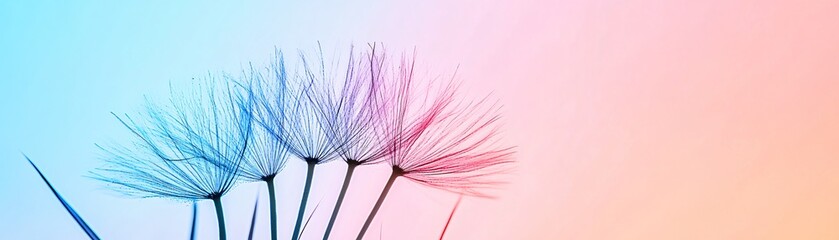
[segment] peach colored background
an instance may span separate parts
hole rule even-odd
[[[452,239],[839,239],[839,79],[839,1],[517,1],[513,3],[465,3],[407,4],[399,6],[416,12],[393,11],[394,22],[385,25],[383,31],[419,41],[420,49],[436,48],[431,59],[453,59],[463,65],[460,76],[481,90],[493,89],[505,99],[509,141],[518,144],[520,165],[514,181],[498,201],[466,200],[451,228]]]

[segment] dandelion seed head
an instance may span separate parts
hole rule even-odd
[[[388,121],[386,135],[392,151],[387,161],[394,167],[394,173],[416,182],[437,188],[477,196],[488,196],[484,191],[501,183],[495,176],[508,170],[511,162],[512,148],[503,146],[499,141],[498,135],[500,118],[498,104],[490,101],[488,97],[474,101],[455,100],[458,87],[454,81],[439,79],[420,83],[414,79],[414,61],[403,58],[396,72],[388,83],[388,105],[384,108]]]
[[[245,159],[242,162],[239,174],[242,179],[248,181],[270,181],[285,167],[288,156],[288,150],[281,140],[265,128],[257,126],[253,128],[250,141]],[[252,88],[257,87],[269,87],[266,83],[267,79],[281,79],[285,77],[284,66],[281,52],[277,51],[275,54],[275,60],[272,65],[263,69],[257,69],[252,66],[241,74],[241,77],[235,79],[236,84],[242,87],[248,95],[246,98],[254,104],[250,111],[251,117],[255,122],[260,113],[259,107],[255,102],[255,98],[249,95],[257,93],[263,94],[266,92],[270,93],[271,89],[263,90],[257,90]]]
[[[321,55],[316,56],[314,62],[309,61],[310,57],[301,52],[299,56],[300,63],[297,70],[289,73],[285,64],[282,60],[277,64],[271,66],[273,74],[271,78],[260,81],[253,82],[253,86],[249,88],[249,96],[256,105],[254,113],[256,121],[273,137],[282,143],[290,154],[302,160],[319,164],[330,161],[336,155],[327,132],[328,124],[313,97],[313,91],[332,78]],[[281,55],[278,59],[283,59]]]
[[[352,48],[346,62],[339,66],[344,73],[342,77],[333,78],[331,83],[320,84],[318,88],[313,88],[312,99],[326,123],[326,133],[336,152],[343,160],[351,164],[374,164],[380,162],[384,156],[388,155],[390,148],[386,145],[386,141],[380,133],[385,122],[381,114],[382,109],[385,105],[382,91],[384,82],[385,58],[383,47],[371,44],[366,51],[355,52]]]
[[[219,84],[214,77],[197,81],[191,91],[175,92],[173,87],[172,96],[168,104],[155,104],[148,100],[146,111],[138,116],[138,120],[128,115],[120,116],[115,115],[120,122],[130,130],[134,137],[132,144],[100,147],[105,154],[106,165],[93,171],[93,177],[110,184],[116,190],[130,196],[141,197],[161,197],[190,200],[220,197],[234,187],[240,163],[245,156],[251,134],[250,103],[241,93],[228,84]]]

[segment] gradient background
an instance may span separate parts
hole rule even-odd
[[[602,1],[580,0],[572,1],[358,1],[277,1],[211,5],[201,2],[144,1],[140,3],[0,1],[0,203],[0,239],[84,239],[84,235],[20,154],[27,153],[103,239],[187,239],[190,204],[160,199],[125,199],[84,176],[100,163],[94,144],[126,139],[129,135],[108,112],[134,112],[141,109],[144,97],[166,98],[169,82],[183,83],[209,72],[236,71],[250,61],[258,63],[268,60],[275,46],[288,50],[313,48],[318,40],[328,49],[344,49],[351,43],[384,42],[392,51],[416,47],[422,67],[433,73],[451,73],[459,63],[458,77],[465,82],[466,95],[493,92],[505,105],[505,141],[517,145],[519,165],[496,200],[466,198],[451,224],[448,239],[839,239],[839,14],[839,1]],[[400,180],[371,228],[370,239],[436,239],[457,196]],[[334,233],[335,239],[348,238],[357,231],[388,175],[385,167],[359,169]],[[317,239],[322,232],[345,169],[340,163],[318,167],[310,207],[324,200],[304,239]],[[281,239],[291,231],[305,171],[303,161],[293,161],[278,180]],[[224,198],[230,239],[244,238],[258,185],[244,185]],[[211,203],[201,204],[200,236],[209,240],[217,237]],[[267,232],[267,216],[262,214],[257,231],[264,238]],[[259,207],[268,208],[264,192]]]

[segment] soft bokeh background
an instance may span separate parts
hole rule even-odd
[[[351,43],[384,42],[393,51],[417,49],[422,66],[430,72],[450,74],[459,63],[458,77],[465,82],[465,95],[478,95],[492,91],[505,105],[505,140],[517,145],[519,165],[496,200],[466,198],[452,223],[447,239],[839,239],[839,64],[839,1],[616,1],[272,1],[219,4],[159,1],[126,2],[4,1],[0,3],[0,225],[1,239],[85,239],[83,234],[20,154],[27,153],[104,239],[186,239],[188,232],[190,204],[157,199],[125,199],[84,176],[100,162],[94,144],[125,140],[129,135],[110,114],[140,111],[144,97],[166,98],[169,83],[187,83],[191,77],[238,69],[250,62],[266,62],[275,46],[289,50],[312,48],[318,40],[328,49],[344,49]],[[369,233],[372,239],[435,239],[457,196],[400,180]],[[334,234],[338,240],[354,236],[387,176],[385,167],[360,169]],[[318,239],[338,190],[343,166],[337,163],[319,167],[310,206],[323,201],[303,239]],[[279,180],[280,234],[290,233],[304,175],[304,163],[294,160]],[[258,186],[247,184],[225,197],[230,239],[243,239]],[[211,203],[201,203],[200,237],[208,239],[217,237]],[[267,217],[261,214],[258,237],[267,236]],[[262,192],[261,209],[268,208]]]

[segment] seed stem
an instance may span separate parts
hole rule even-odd
[[[277,222],[276,207],[275,191],[274,182],[274,175],[265,179],[265,181],[267,184],[269,194],[270,216],[270,224],[271,240],[277,240],[277,225],[276,220]]]
[[[353,174],[354,170],[360,164],[355,161],[347,161],[347,168],[342,188],[340,191],[336,204],[334,207],[330,220],[324,234],[323,239],[327,240],[330,234],[336,220],[338,213],[340,209]]]
[[[401,176],[403,172],[398,167],[394,167],[391,175],[380,195],[377,201],[367,219],[364,225],[358,235],[356,239],[361,240],[368,229],[374,218],[380,208],[386,197],[397,177]]]
[[[194,240],[196,239],[197,221],[198,215],[197,217],[198,211],[197,202],[193,202],[192,207],[192,220],[190,236],[190,240]]]
[[[219,240],[226,240],[226,232],[224,218],[223,209],[221,200],[221,196],[220,196],[212,198],[212,200],[213,200],[217,216],[219,232]]]
[[[313,173],[317,162],[317,160],[313,159],[307,159],[307,163],[308,167],[306,180],[302,197],[301,196],[301,201],[300,205],[297,219],[292,237],[292,240],[298,240],[301,226],[308,198],[310,191]]]

